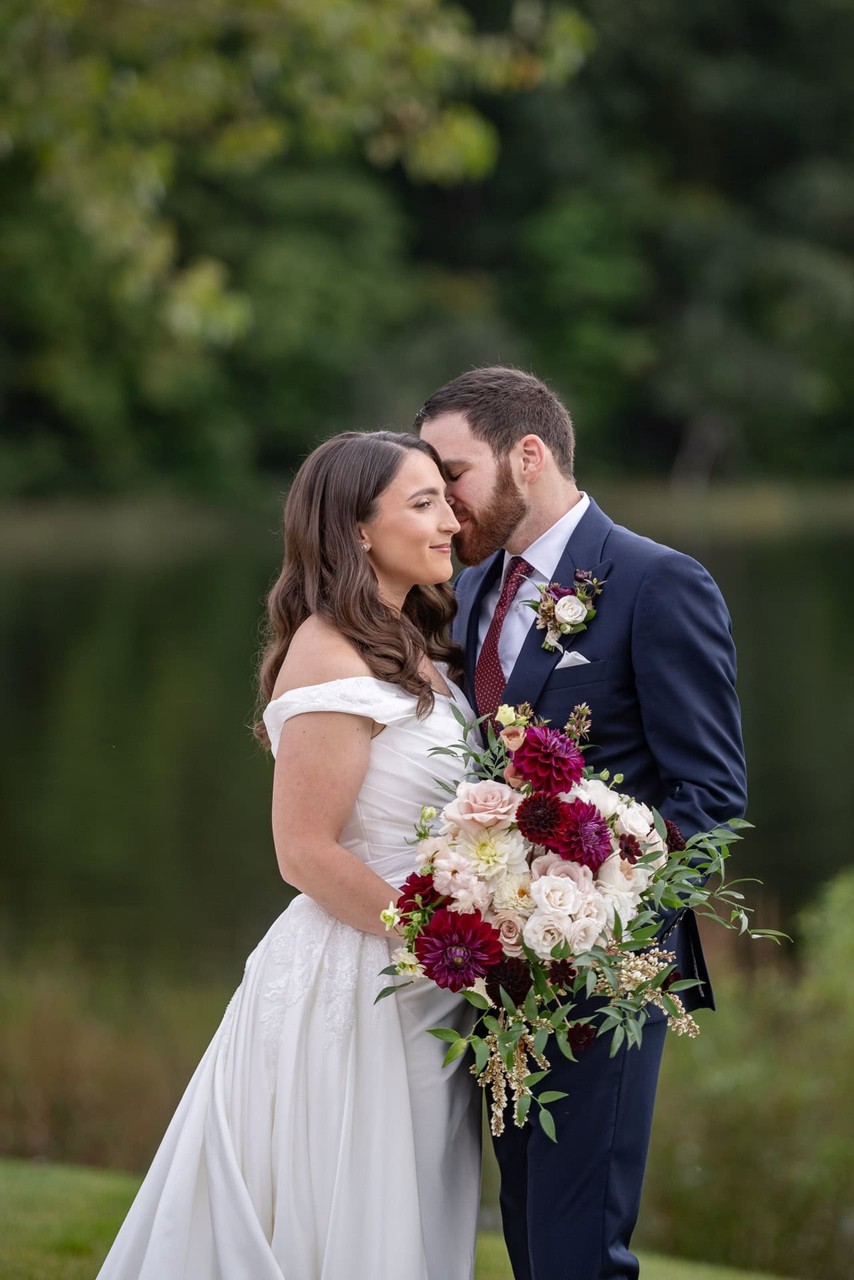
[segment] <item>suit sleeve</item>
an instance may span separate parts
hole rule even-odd
[[[654,560],[639,588],[632,633],[632,658],[644,732],[657,766],[666,798],[659,807],[664,817],[676,823],[687,837],[745,813],[746,777],[739,705],[735,689],[736,663],[730,618],[719,589],[707,571],[695,560],[675,552]]]

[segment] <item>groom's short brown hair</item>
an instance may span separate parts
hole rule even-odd
[[[473,436],[487,442],[497,458],[504,458],[516,441],[529,434],[537,434],[549,448],[561,472],[568,478],[573,478],[574,456],[574,430],[569,412],[550,388],[534,375],[512,367],[494,366],[470,370],[460,375],[433,393],[415,416],[414,429],[419,433],[424,423],[447,413],[459,412],[466,417]]]

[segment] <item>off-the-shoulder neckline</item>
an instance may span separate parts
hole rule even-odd
[[[408,698],[416,697],[392,682],[373,676],[353,676],[339,678],[304,686],[298,686],[284,692],[267,704],[269,708],[287,697],[342,684],[363,683],[380,684],[387,688]],[[433,692],[436,696],[449,702],[454,700],[454,695],[452,690],[446,693],[433,687]]]

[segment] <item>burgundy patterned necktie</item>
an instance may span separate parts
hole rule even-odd
[[[506,676],[501,666],[498,646],[501,630],[508,611],[523,578],[532,572],[532,567],[522,557],[514,556],[510,561],[498,602],[487,632],[475,667],[474,690],[479,716],[489,715],[494,718],[506,684]]]

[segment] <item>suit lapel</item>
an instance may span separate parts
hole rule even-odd
[[[535,704],[549,676],[563,655],[586,631],[564,639],[559,650],[552,652],[541,648],[546,633],[537,627],[532,612],[532,623],[506,685],[503,700],[511,705],[526,701]],[[552,580],[566,586],[571,584],[577,569],[590,570],[596,578],[604,578],[612,562],[600,559],[605,541],[613,523],[591,498],[590,505],[569,540],[555,570]],[[600,600],[606,600],[607,587]]]

